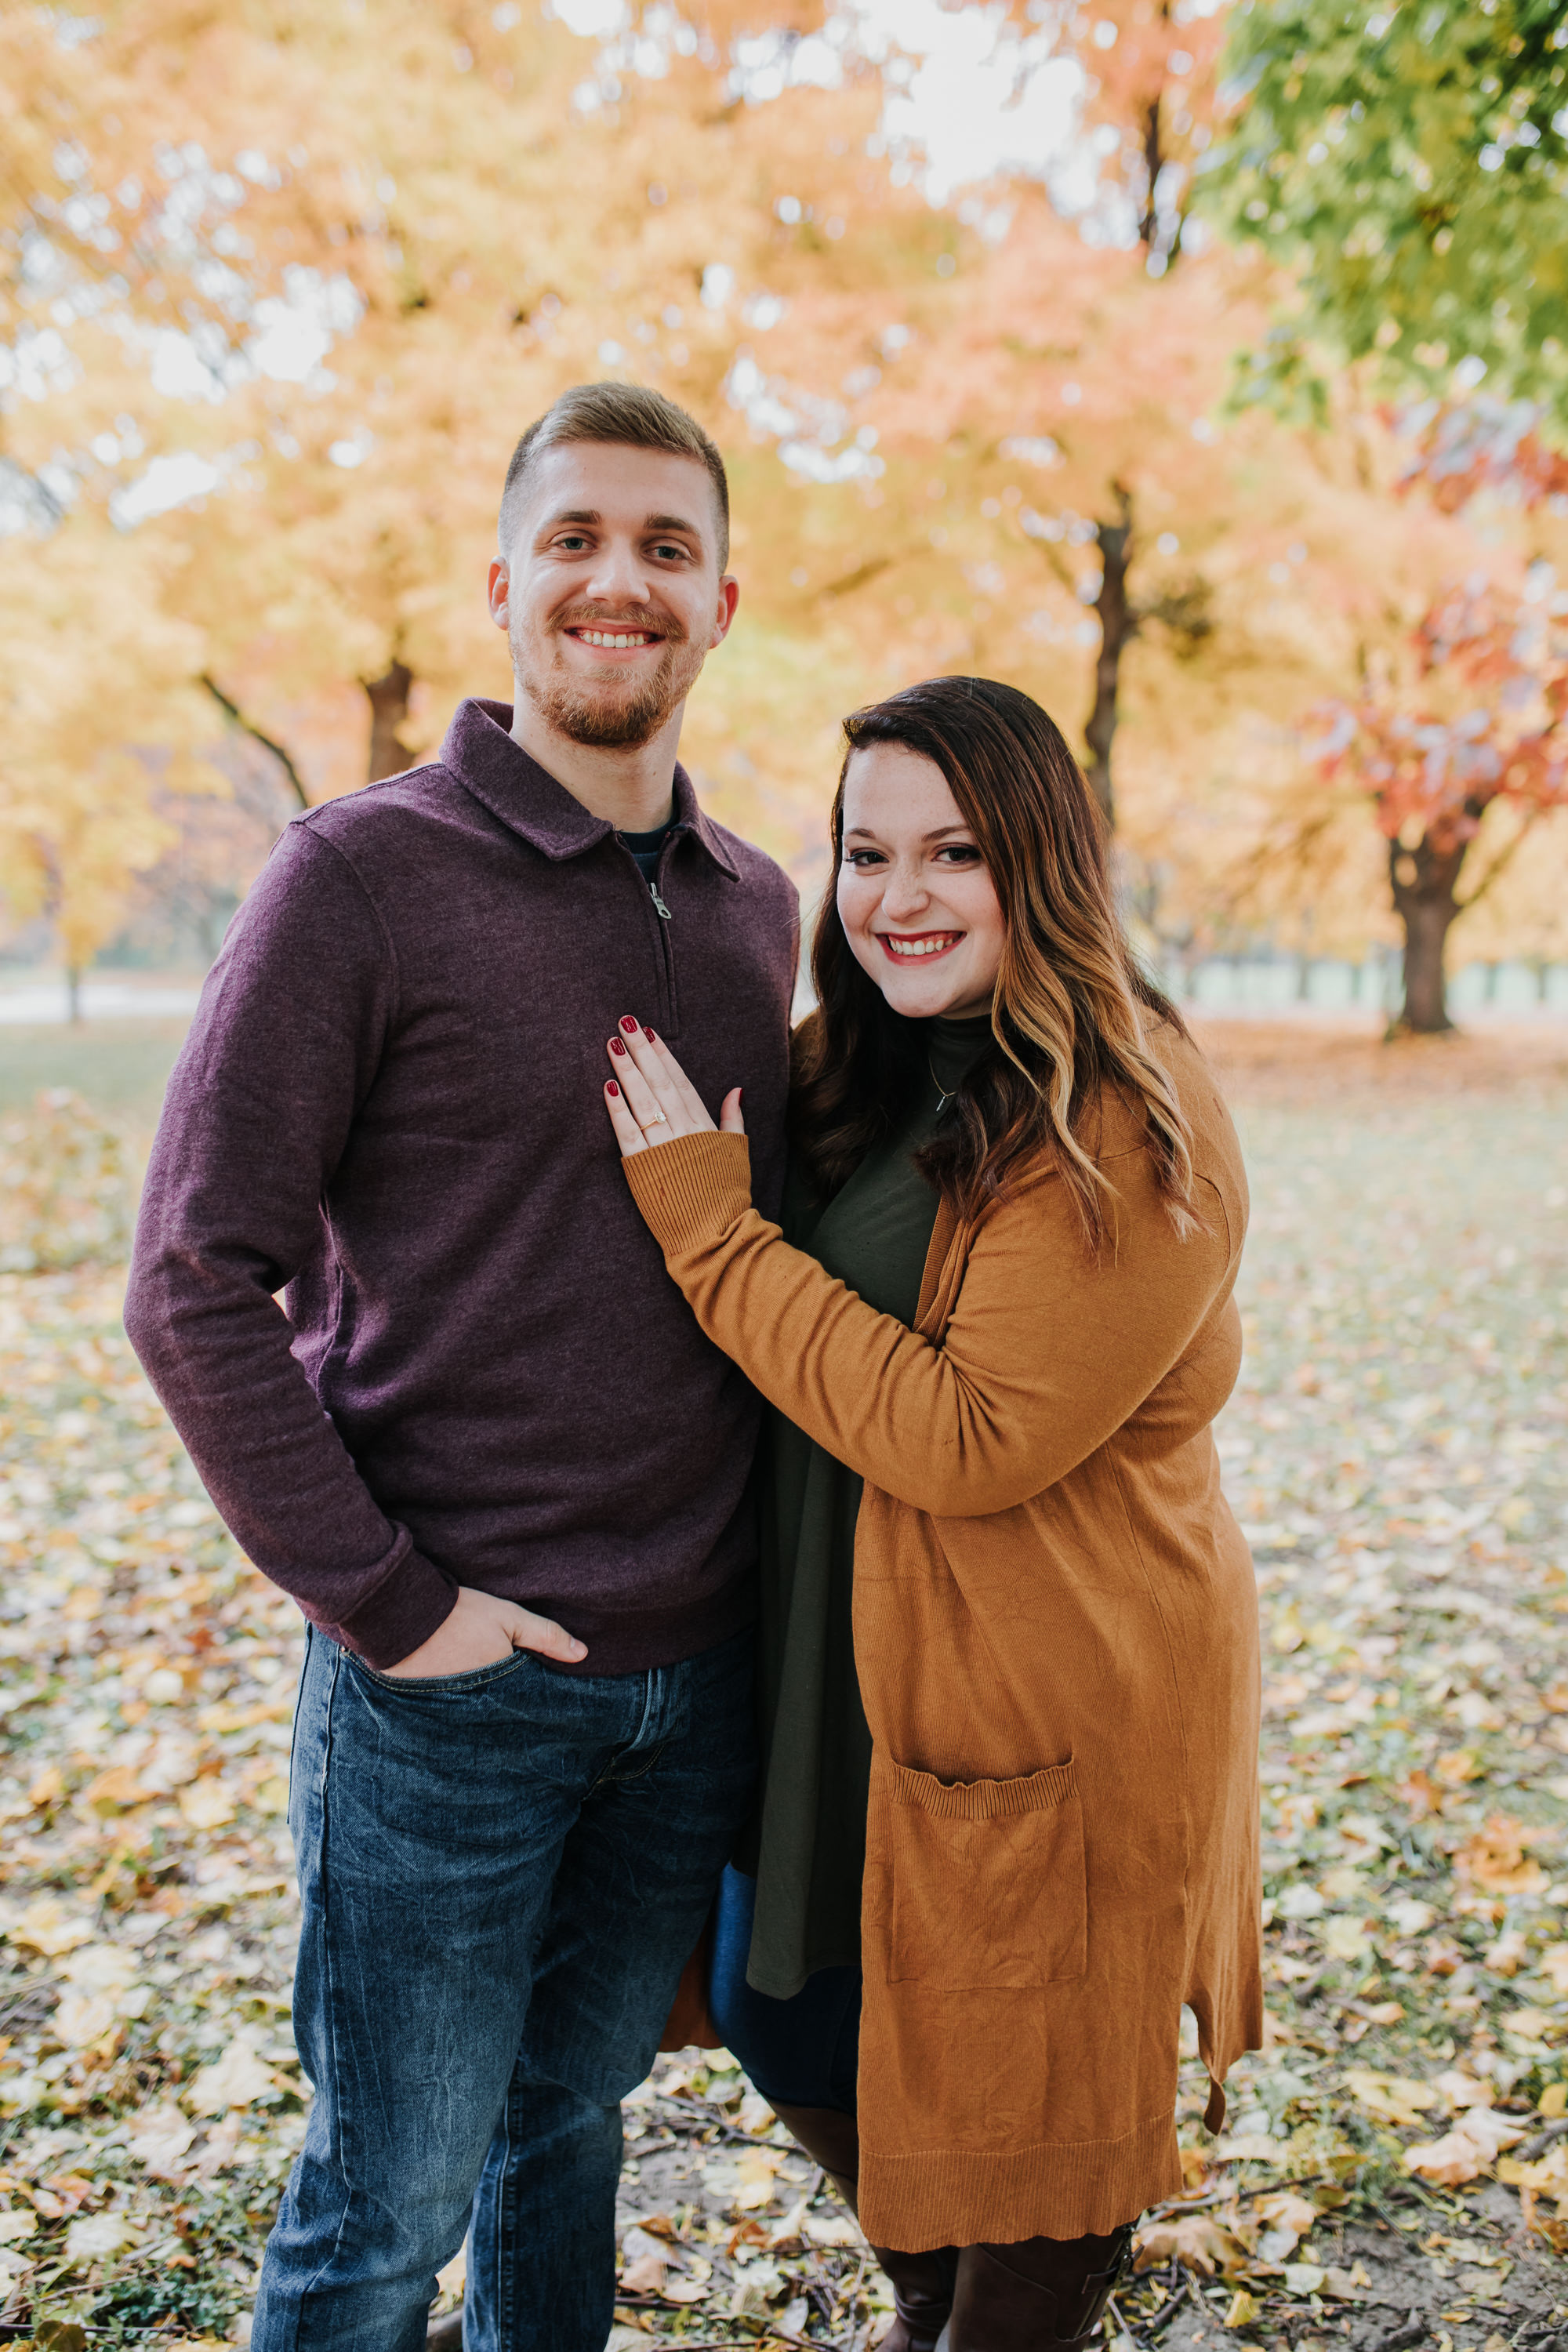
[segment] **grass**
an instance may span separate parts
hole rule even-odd
[[[80,1096],[96,1113],[140,1137],[150,1137],[158,1118],[165,1084],[189,1024],[183,1019],[139,1020],[128,1018],[80,1024],[0,1024],[0,1117],[32,1106],[40,1092],[64,1087]]]

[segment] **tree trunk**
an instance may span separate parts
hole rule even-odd
[[[380,678],[363,682],[371,706],[372,720],[367,781],[371,782],[399,773],[413,764],[413,755],[402,740],[399,731],[407,715],[413,681],[411,670],[396,657]]]
[[[1153,247],[1158,229],[1155,187],[1163,164],[1161,125],[1161,98],[1157,95],[1149,104],[1145,117],[1144,153],[1147,184],[1144,210],[1140,224],[1140,240],[1147,250]]]
[[[1143,210],[1139,227],[1140,239],[1146,251],[1152,252],[1159,227],[1155,190],[1163,163],[1162,124],[1163,85],[1148,103],[1144,120],[1143,155],[1147,182]],[[1163,28],[1170,24],[1170,0],[1162,0],[1158,19]]]
[[[1120,664],[1125,646],[1138,632],[1139,620],[1129,601],[1127,578],[1131,558],[1131,507],[1127,491],[1116,484],[1121,510],[1121,522],[1096,526],[1102,563],[1102,580],[1094,605],[1100,625],[1101,640],[1096,668],[1095,698],[1085,733],[1091,757],[1086,778],[1104,817],[1108,831],[1114,831],[1115,819],[1111,761],[1112,744],[1118,722]]]
[[[1415,850],[1405,850],[1396,839],[1390,844],[1390,878],[1394,908],[1405,929],[1404,1010],[1397,1027],[1416,1034],[1440,1034],[1453,1028],[1447,1012],[1444,957],[1447,933],[1460,908],[1454,894],[1468,844],[1465,839],[1440,852],[1426,837]]]
[[[66,971],[68,1023],[71,1025],[80,1025],[82,1019],[81,992],[82,973],[79,966],[68,965]]]

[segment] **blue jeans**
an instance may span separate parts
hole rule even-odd
[[[612,1678],[563,1675],[526,1651],[461,1676],[402,1681],[380,1675],[311,1632],[297,1710],[289,1803],[303,1910],[295,1994],[296,2042],[317,2095],[264,2260],[252,2352],[416,2352],[424,2343],[437,2273],[470,2236],[464,2326],[467,2352],[602,2352],[613,2319],[615,2198],[622,2155],[620,2099],[648,2074],[678,1982],[748,1803],[754,1766],[750,1634],[675,1665]]]
[[[731,1866],[724,1872],[716,1915],[710,1993],[711,2012],[727,2045],[762,2095],[775,2105],[834,2109],[856,2114],[862,1972],[858,1967],[830,1967],[813,1972],[795,1997],[780,2000],[757,1991],[746,1980],[757,1881]]]

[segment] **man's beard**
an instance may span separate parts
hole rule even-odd
[[[700,655],[694,666],[680,657],[688,651],[688,640],[665,635],[661,656],[654,672],[629,694],[608,679],[599,693],[557,668],[541,677],[536,672],[533,645],[524,646],[515,635],[510,646],[515,675],[546,723],[568,739],[584,746],[614,750],[637,750],[652,740],[689,690],[702,660]],[[632,630],[640,625],[635,621],[606,622],[586,618],[572,625]]]

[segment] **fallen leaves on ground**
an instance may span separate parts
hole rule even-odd
[[[1394,2326],[1346,2231],[1375,2230],[1429,2285],[1436,2352],[1503,2352],[1520,2312],[1510,2279],[1568,2246],[1568,2134],[1542,2140],[1568,2114],[1568,1188],[1563,1085],[1542,1077],[1482,1097],[1447,1081],[1350,1089],[1309,1056],[1294,1078],[1238,1090],[1256,1208],[1242,1293],[1248,1356],[1220,1434],[1228,1490],[1254,1543],[1264,1616],[1269,2046],[1233,2070],[1226,2132],[1205,2134],[1203,2071],[1190,2053],[1181,2085],[1185,2195],[1147,2220],[1118,2316],[1135,2341],[1173,2347],[1223,2333],[1310,2349]],[[288,2032],[294,1912],[284,1811],[298,1620],[234,1551],[137,1371],[118,1328],[121,1276],[112,1265],[66,1265],[94,1218],[104,1155],[79,1150],[86,1192],[50,1237],[47,1185],[37,1184],[27,1265],[0,1276],[0,1531],[6,1746],[0,1782],[0,2299],[60,2344],[197,2346],[242,2340],[258,2258],[309,2096]],[[671,2056],[627,2104],[616,2352],[650,2344],[817,2342],[865,2352],[892,2323],[890,2295],[851,2218],[723,2053]],[[461,2258],[442,2273],[444,2305],[461,2289]]]

